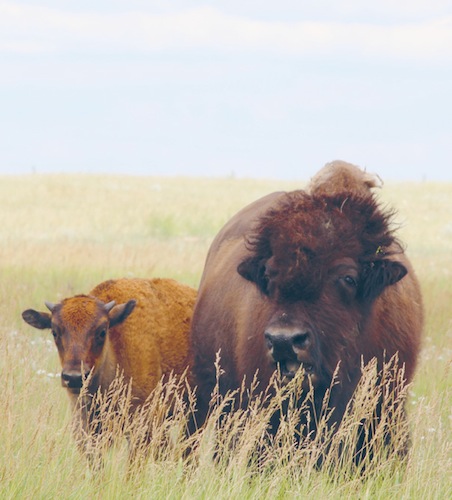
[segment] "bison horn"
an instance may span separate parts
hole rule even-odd
[[[104,305],[104,308],[107,313],[111,311],[110,310],[116,305],[116,302],[114,300]]]
[[[45,301],[45,304],[47,308],[48,308],[50,312],[54,312],[53,311],[55,307],[55,304],[51,302]]]

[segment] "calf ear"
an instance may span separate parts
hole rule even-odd
[[[110,328],[121,323],[131,314],[135,307],[137,302],[136,300],[132,299],[127,302],[122,304],[116,305],[108,312]]]
[[[44,312],[39,312],[33,309],[29,309],[22,312],[22,317],[26,323],[36,328],[40,329],[44,329],[51,328],[51,314]]]
[[[379,296],[386,287],[394,284],[401,280],[408,272],[405,266],[401,262],[384,259],[383,260],[375,261],[367,265],[364,269],[360,289],[362,298],[372,300]]]
[[[265,260],[254,257],[249,257],[240,263],[237,268],[237,271],[243,278],[256,284],[261,291],[265,294],[269,293],[268,292],[267,287],[268,283],[268,279],[265,275]]]

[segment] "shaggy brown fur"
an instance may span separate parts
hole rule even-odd
[[[46,303],[51,312],[40,312],[30,309],[23,312],[23,319],[32,326],[41,329],[52,328],[62,367],[62,384],[67,390],[75,408],[84,378],[89,376],[88,395],[94,395],[98,389],[107,390],[117,374],[122,373],[126,383],[131,382],[133,406],[144,402],[161,378],[172,373],[182,375],[188,364],[189,331],[196,291],[171,279],[119,279],[104,282],[95,287],[88,295],[79,295],[65,299],[57,305]]]
[[[393,213],[383,210],[371,191],[375,184],[358,167],[335,161],[314,178],[307,190],[273,194],[256,202],[235,215],[216,237],[209,252],[199,290],[192,323],[193,374],[198,388],[199,424],[205,418],[215,380],[214,362],[216,353],[220,351],[223,376],[219,386],[222,392],[239,387],[244,376],[250,381],[257,371],[263,390],[277,368],[289,380],[301,366],[314,386],[317,401],[321,401],[332,380],[333,373],[339,363],[338,382],[331,397],[331,407],[335,407],[332,422],[339,422],[361,375],[361,359],[367,362],[375,357],[382,363],[397,352],[408,382],[412,379],[418,354],[423,321],[422,303],[419,285],[409,262],[395,236],[391,224]]]
[[[381,188],[383,184],[382,180],[375,174],[371,174],[352,164],[341,161],[335,161],[325,165],[312,179],[308,187],[309,192],[318,196],[325,194],[331,194],[334,192],[351,192],[363,194],[368,194],[373,187]]]

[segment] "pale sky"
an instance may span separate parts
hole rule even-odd
[[[63,172],[129,173],[151,175],[195,175],[308,179],[325,163],[338,158],[355,163],[389,180],[452,180],[452,2],[448,0],[381,0],[377,1],[301,0],[230,0],[226,2],[126,0],[0,1],[0,173]]]

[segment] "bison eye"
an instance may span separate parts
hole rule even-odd
[[[348,275],[344,277],[343,280],[348,286],[353,287],[357,287],[357,283],[356,279],[351,276]]]
[[[97,339],[96,339],[99,344],[100,342],[100,344],[104,342],[107,332],[107,330],[108,329],[104,328],[100,330],[99,330],[96,335]]]

